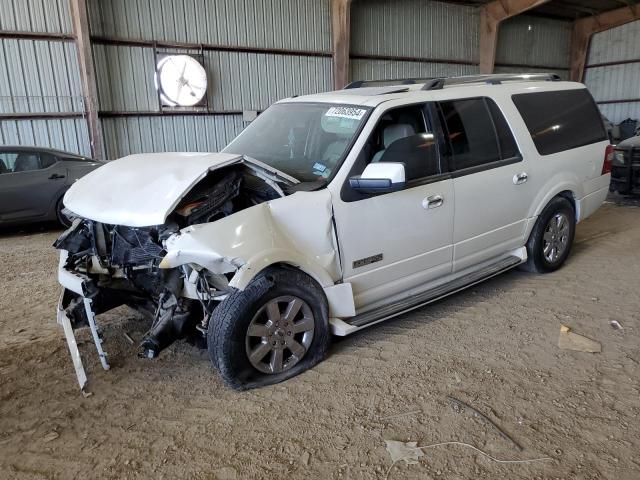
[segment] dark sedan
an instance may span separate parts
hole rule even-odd
[[[62,212],[63,207],[62,200],[64,194],[73,182],[105,163],[74,154],[46,148],[32,147],[0,146],[0,226],[56,220],[64,225],[68,225],[68,221]]]

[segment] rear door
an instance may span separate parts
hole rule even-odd
[[[458,271],[500,255],[523,245],[527,216],[535,193],[528,178],[527,162],[520,153],[511,131],[498,105],[490,98],[478,97],[439,102],[440,118],[443,126],[447,147],[446,155],[452,172],[456,206],[453,233],[453,270]]]
[[[0,152],[0,157],[2,161],[0,177],[0,221],[9,221],[42,217],[54,211],[55,203],[65,189],[66,178],[67,174],[63,163],[58,161],[57,157],[50,154],[31,151],[24,151],[8,152]]]

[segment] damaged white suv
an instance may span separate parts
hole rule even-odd
[[[57,318],[64,327],[81,389],[87,380],[72,329],[89,325],[104,368],[109,368],[96,321],[98,314],[124,304],[149,314],[153,322],[141,345],[141,354],[152,358],[177,338],[200,339],[227,385],[240,389],[278,382],[312,367],[325,356],[331,335],[345,335],[423,305],[521,264],[530,271],[549,272],[559,268],[569,254],[576,224],[597,210],[607,194],[612,151],[595,102],[582,84],[559,81],[551,75],[502,75],[359,83],[340,91],[286,99],[267,109],[220,153],[172,153],[132,155],[109,163],[73,184],[63,201],[75,223],[54,244],[60,250],[59,281],[64,287]]]

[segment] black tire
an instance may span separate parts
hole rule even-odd
[[[59,224],[63,226],[66,229],[70,227],[72,223],[62,212],[63,208],[64,209],[63,199],[62,197],[57,201],[56,206],[56,216]]]
[[[560,268],[570,254],[575,234],[575,211],[570,201],[563,197],[555,197],[548,204],[539,216],[530,235],[529,239],[526,246],[527,250],[528,258],[527,262],[521,265],[521,269],[526,271],[538,273],[547,273],[552,272]],[[568,222],[568,242],[565,248],[553,262],[544,256],[544,247],[545,243],[544,238],[545,232],[550,222],[557,215],[564,215]]]
[[[321,286],[308,275],[294,268],[269,268],[262,272],[242,291],[234,291],[216,307],[208,328],[208,351],[212,362],[218,369],[225,383],[236,390],[242,390],[274,384],[292,377],[314,366],[324,359],[329,345],[330,333],[328,322],[328,304]],[[279,373],[262,373],[248,359],[246,339],[249,326],[260,309],[270,301],[283,296],[296,296],[306,303],[313,315],[314,325],[313,336],[310,344],[302,358],[290,368]]]

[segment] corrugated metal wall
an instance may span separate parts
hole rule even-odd
[[[16,39],[0,39],[0,114],[46,113],[51,114],[60,113],[69,114],[75,112],[80,115],[84,112],[75,45],[72,41]],[[90,153],[86,123],[82,117],[74,118],[29,119],[19,120],[0,119],[0,144],[37,145],[63,149],[87,155]],[[0,30],[6,31],[68,34],[72,31],[68,0],[0,0]]]
[[[501,73],[530,71],[535,72],[547,72],[556,73],[563,78],[569,78],[570,49],[572,26],[571,22],[527,15],[520,15],[509,19],[501,23],[499,30],[495,71]]]
[[[331,51],[329,0],[113,0],[88,0],[91,29],[94,35],[133,39],[195,43],[318,51]]]
[[[36,32],[45,33],[71,33],[72,29],[69,11],[69,0],[0,0],[0,30],[11,31]]]
[[[86,120],[80,116],[79,118],[68,118],[28,120],[0,120],[0,145],[14,145],[43,146],[81,154],[90,157],[90,145]]]
[[[640,20],[596,34],[591,39],[584,81],[598,102],[607,101],[618,101],[613,103],[599,104],[601,111],[611,122],[618,123],[628,118],[640,120],[640,53]],[[605,63],[609,65],[596,66]]]
[[[263,110],[276,100],[296,94],[300,95],[331,89],[331,57],[320,57],[225,51],[204,51],[204,61],[209,83],[207,94],[209,107],[216,111]],[[147,47],[97,44],[93,47],[101,110],[122,111],[160,111],[154,82],[154,49]],[[181,51],[198,55],[197,50]]]
[[[289,96],[329,90],[332,84],[330,21],[329,0],[223,0],[214,2],[205,0],[88,0],[92,36],[132,40],[204,44],[208,47],[202,52],[209,82],[207,95],[208,107],[215,115],[148,116],[144,113],[160,111],[154,80],[154,50],[152,46],[124,44],[113,45],[96,38],[93,48],[106,153],[108,158],[115,158],[132,152],[194,149],[219,150],[244,127],[240,113],[244,110],[262,110],[279,99]],[[256,52],[216,50],[214,46],[285,50],[294,52]],[[161,137],[142,134],[150,130],[164,132]],[[199,50],[173,49],[180,52],[198,54]],[[305,51],[323,55],[304,55]],[[139,116],[131,116],[131,112],[140,112]],[[119,116],[126,111],[130,116]],[[158,48],[159,53],[168,48]]]
[[[416,76],[451,75],[477,73],[479,33],[479,12],[477,8],[424,0],[408,0],[391,2],[384,0],[357,0],[351,5],[351,79],[384,78],[397,78]],[[410,62],[403,58],[391,59],[387,57],[412,57]]]
[[[82,95],[75,44],[71,42],[12,39],[0,39],[0,113],[49,112],[82,112]]]
[[[116,152],[119,157],[138,152],[187,151],[219,151],[243,129],[242,116],[234,115],[213,115],[211,116],[171,116],[115,118],[106,118],[102,120],[105,144],[110,146]]]

